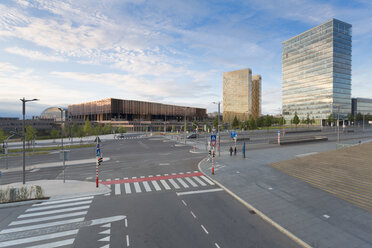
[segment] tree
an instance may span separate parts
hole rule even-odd
[[[218,116],[216,116],[213,121],[213,127],[216,129],[218,129]]]
[[[175,125],[172,125],[172,127],[171,131],[174,132],[176,131],[176,129]]]
[[[105,125],[104,125],[103,129],[103,133],[106,134],[110,134],[112,130],[112,125],[111,124],[107,124]]]
[[[284,124],[285,126],[285,121],[284,117],[281,117],[279,120],[279,125],[283,126]]]
[[[84,127],[82,127],[78,129],[78,134],[77,135],[80,139],[80,144],[82,142],[82,138],[85,137],[86,134],[83,128]]]
[[[353,122],[354,121],[354,117],[352,113],[349,113],[348,115],[348,119],[349,123]]]
[[[50,134],[54,141],[52,142],[55,142],[55,139],[59,137],[60,137],[60,130],[55,128],[52,129]]]
[[[252,116],[249,122],[249,128],[252,130],[257,129],[257,125],[255,120]]]
[[[249,120],[245,120],[247,121],[244,121],[242,125],[244,129],[244,130],[248,130],[249,128]]]
[[[126,133],[127,131],[125,127],[121,126],[120,125],[119,132],[122,133]]]
[[[86,120],[84,125],[83,127],[83,131],[84,131],[86,135],[91,135],[93,132],[93,128],[89,120]]]
[[[76,124],[78,123],[74,123],[72,129],[72,136],[77,137],[79,136],[80,129],[78,125]]]
[[[315,124],[315,119],[313,115],[311,122],[311,126],[313,124]]]
[[[363,121],[363,116],[360,112],[358,113],[357,113],[356,117],[356,121],[359,121],[357,122]]]
[[[3,143],[5,141],[6,137],[6,136],[2,129],[0,127],[0,143]]]
[[[310,118],[308,113],[305,121],[309,128],[309,124],[311,123],[311,119]]]
[[[263,116],[259,116],[261,117],[257,118],[256,123],[258,128],[259,127],[263,127],[264,125],[264,121],[265,117]]]
[[[334,123],[335,120],[332,113],[328,116],[327,122],[330,124],[330,123]]]
[[[372,117],[370,113],[367,113],[365,116],[365,121],[371,121],[372,119]]]
[[[266,115],[264,118],[264,124],[263,122],[264,126],[269,127],[272,125],[272,120],[273,122],[272,117],[273,116]]]
[[[237,129],[238,128],[240,123],[239,122],[236,116],[235,116],[233,120],[232,125],[233,129]]]
[[[99,125],[98,125],[94,127],[93,131],[94,135],[101,135],[103,132],[103,130],[101,126]]]
[[[28,144],[28,147],[30,142],[30,141],[34,139],[35,137],[36,139],[36,129],[30,125],[27,125],[26,128],[26,140]]]
[[[297,114],[297,112],[295,112],[295,114],[292,120],[292,123],[296,125],[296,129],[297,127],[297,126],[300,122],[300,120]]]
[[[198,128],[198,123],[195,119],[193,122],[192,128],[193,126],[193,130],[197,130]]]

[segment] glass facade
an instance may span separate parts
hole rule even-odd
[[[351,110],[351,53],[352,49],[351,40],[351,25],[335,19],[333,19],[327,22],[309,30],[288,40],[283,42],[282,53],[282,95],[283,113],[286,120],[291,120],[296,112],[300,119],[306,119],[308,114],[310,118],[321,119],[327,119],[331,113],[336,117],[339,111],[341,119],[346,119]]]
[[[364,98],[353,98],[352,101],[352,112],[355,117],[357,113],[360,113],[364,115],[368,114],[372,114],[372,99]]]

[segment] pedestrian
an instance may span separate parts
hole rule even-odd
[[[237,150],[235,146],[234,151],[234,155],[236,155],[237,154]]]
[[[230,156],[232,156],[233,150],[232,146],[231,148],[230,146],[229,153],[230,151]]]

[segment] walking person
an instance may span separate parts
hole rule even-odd
[[[230,146],[229,153],[230,151],[230,156],[232,156],[233,150],[232,146],[231,148]]]
[[[236,155],[237,154],[237,150],[235,146],[234,151],[234,155]]]

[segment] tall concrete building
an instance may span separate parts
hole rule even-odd
[[[352,25],[335,19],[333,19],[283,42],[282,47],[282,107],[284,116],[286,120],[291,120],[296,112],[300,119],[308,116],[324,123],[327,118],[332,113],[336,119],[339,112],[340,119],[345,119],[350,112],[351,100],[351,55],[352,47],[351,34]]]
[[[259,117],[261,112],[261,75],[252,76],[252,71],[248,68],[229,72],[223,72],[223,121],[226,122],[231,123],[235,116],[241,121],[248,120],[252,115],[255,119]]]

